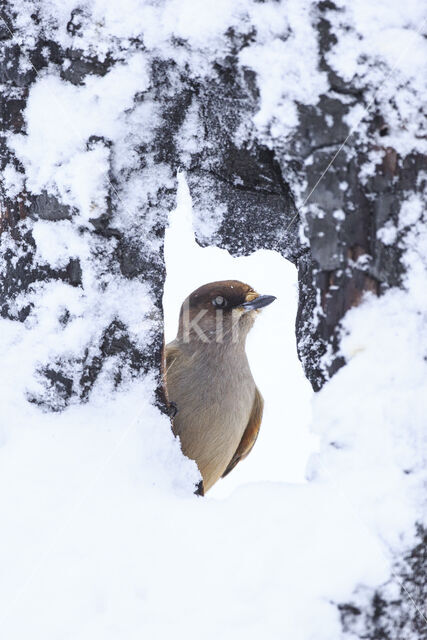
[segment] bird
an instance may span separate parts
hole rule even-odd
[[[229,474],[251,451],[257,438],[262,420],[264,401],[252,375],[245,349],[246,338],[260,310],[274,301],[277,297],[270,295],[260,295],[249,285],[236,280],[226,280],[205,284],[194,291],[186,298],[181,306],[177,337],[164,348],[164,387],[174,434],[179,437],[183,454],[196,462],[202,479],[195,493],[203,495],[221,478]]]

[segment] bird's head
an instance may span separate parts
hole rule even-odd
[[[205,343],[244,342],[247,334],[253,324],[258,311],[274,301],[276,297],[269,295],[260,295],[247,284],[234,280],[225,280],[206,284],[193,291],[186,299],[182,305],[180,315],[178,337],[181,341],[188,343],[194,341]]]

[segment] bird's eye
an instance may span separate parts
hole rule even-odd
[[[212,302],[214,306],[219,308],[223,308],[227,306],[227,300],[222,296],[216,296],[212,301]]]

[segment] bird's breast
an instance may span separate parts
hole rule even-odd
[[[214,484],[226,469],[239,444],[247,425],[252,408],[255,392],[255,385],[245,353],[241,350],[224,352],[218,351],[214,353],[208,351],[204,353],[181,353],[167,372],[167,386],[169,400],[176,403],[178,410],[173,426],[175,434],[179,436],[184,454],[196,461],[203,478],[205,490]]]

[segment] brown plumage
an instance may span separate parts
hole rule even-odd
[[[246,337],[260,308],[276,299],[272,296],[261,296],[248,285],[238,281],[229,280],[207,284],[194,291],[184,302],[181,308],[177,338],[165,347],[165,377],[167,397],[173,412],[173,432],[179,436],[184,454],[196,461],[204,482],[199,492],[203,494],[222,476],[226,475],[243,459],[249,454],[257,438],[263,413],[263,399],[252,377],[245,351]]]

